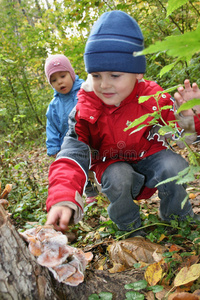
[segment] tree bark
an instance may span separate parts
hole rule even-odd
[[[36,261],[35,257],[31,254],[26,244],[17,231],[8,215],[1,204],[0,207],[0,299],[3,300],[71,300],[87,300],[90,295],[95,293],[98,294],[101,292],[110,292],[113,296],[113,300],[123,300],[127,291],[123,285],[143,279],[143,271],[131,270],[115,274],[111,274],[107,271],[100,271],[87,269],[85,273],[85,278],[84,282],[75,287],[60,283],[56,280],[48,269],[39,265]]]
[[[59,299],[54,289],[48,269],[41,267],[36,261],[34,257],[30,252],[26,244],[17,232],[4,208],[0,204],[0,299],[12,300],[47,299]]]

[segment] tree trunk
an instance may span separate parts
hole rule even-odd
[[[15,228],[1,204],[0,207],[0,299],[3,300],[58,300],[87,300],[90,295],[95,293],[98,294],[101,292],[109,292],[113,294],[113,300],[123,300],[127,291],[124,287],[125,284],[143,279],[143,271],[132,270],[120,273],[110,274],[108,271],[86,270],[84,282],[75,287],[60,283],[56,280],[48,269],[39,265],[36,261],[35,257],[31,254],[26,244]]]

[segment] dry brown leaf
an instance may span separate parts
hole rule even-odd
[[[199,297],[194,295],[194,294],[189,293],[185,292],[181,293],[175,293],[171,294],[168,298],[168,300],[199,300]]]
[[[145,299],[148,300],[154,300],[155,299],[154,294],[152,291],[148,291],[145,296],[146,296]]]
[[[115,242],[107,248],[111,259],[113,263],[119,263],[123,265],[127,268],[133,267],[134,263],[142,262],[150,264],[155,262],[154,258],[156,253],[160,254],[164,252],[166,249],[165,247],[151,242],[150,241],[140,237],[133,237],[135,238],[131,238],[124,240]],[[154,256],[153,258],[153,254],[154,252]]]
[[[162,265],[162,263],[160,262],[156,263],[154,263],[148,266],[146,270],[144,275],[146,280],[149,284],[150,286],[154,286],[155,285],[161,280],[163,272]]]
[[[174,286],[178,286],[186,284],[197,279],[200,275],[200,264],[193,264],[190,268],[186,267],[182,268],[176,276],[174,280]]]
[[[126,270],[124,269],[126,269],[124,265],[118,263],[114,263],[112,268],[108,270],[110,273],[116,273],[121,272]]]
[[[160,262],[163,258],[162,254],[157,252],[156,250],[155,250],[152,255],[153,258],[155,262]]]
[[[179,246],[175,244],[171,245],[171,247],[169,248],[169,252],[171,252],[183,250],[183,247]]]
[[[96,265],[95,269],[102,270],[104,269],[104,266],[106,262],[106,257],[101,257],[103,258],[99,259],[97,264]]]

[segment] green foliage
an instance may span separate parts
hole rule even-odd
[[[148,291],[152,291],[153,293],[157,293],[163,290],[163,286],[155,285],[157,286],[148,286],[148,284],[146,280],[139,280],[139,281],[125,285],[124,288],[128,290],[132,289],[133,291],[128,292],[127,291],[125,300],[141,300],[145,299],[143,294],[137,291],[145,290]],[[98,294],[93,294],[88,297],[88,300],[95,300],[99,299],[106,300],[112,300],[112,293],[106,292],[102,292],[97,295]]]
[[[88,300],[99,300],[97,299],[106,300],[112,300],[113,298],[112,293],[106,292],[102,292],[100,293],[97,295],[98,294],[93,294],[88,297]]]
[[[160,52],[165,52],[169,55],[175,58],[177,58],[176,62],[173,62],[172,64],[165,66],[165,68],[161,70],[160,75],[161,76],[162,76],[167,72],[169,72],[180,60],[184,61],[188,64],[191,60],[194,54],[198,53],[200,51],[200,47],[198,42],[200,34],[200,27],[198,27],[195,31],[191,32],[187,32],[181,35],[176,36],[172,36],[166,37],[162,42],[158,41],[154,44],[150,46],[146,49],[142,51],[143,54],[151,54],[157,52],[162,53]],[[140,51],[140,53],[136,54],[138,55],[142,53]]]
[[[200,105],[200,99],[194,99],[190,100],[182,104],[177,111],[177,113],[180,113],[182,111],[187,110],[192,108],[196,105]]]
[[[198,0],[192,2],[183,0],[175,1],[144,0],[128,1],[98,1],[94,0],[88,1],[65,0],[51,3],[40,1],[28,0],[7,2],[6,0],[1,0],[0,23],[1,35],[0,44],[1,49],[0,62],[1,90],[0,101],[0,109],[3,113],[2,131],[12,133],[16,130],[21,141],[27,138],[35,138],[45,131],[45,125],[46,121],[45,114],[48,105],[53,96],[53,92],[44,75],[44,63],[48,54],[63,53],[69,57],[76,72],[81,78],[85,79],[86,75],[83,58],[85,43],[92,25],[102,13],[109,10],[120,9],[130,14],[138,21],[144,35],[146,47],[153,44],[154,53],[147,54],[147,67],[146,78],[156,80],[165,88],[181,83],[187,77],[198,82],[199,74],[199,57],[198,48],[199,43],[194,43],[199,32],[198,22],[199,18]],[[27,116],[16,125],[12,124],[14,117],[23,115]],[[169,72],[176,66],[176,72]],[[186,37],[188,43],[183,43]],[[187,61],[192,57],[189,65]]]
[[[174,0],[170,0],[168,1],[167,12],[167,17],[174,11],[188,2],[190,1],[188,0],[180,0],[172,1]]]

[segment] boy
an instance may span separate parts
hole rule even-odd
[[[49,187],[47,203],[48,216],[46,224],[53,224],[57,230],[66,231],[71,222],[77,223],[83,216],[83,202],[81,198],[89,169],[95,172],[97,180],[101,183],[102,191],[108,198],[110,202],[108,209],[109,216],[117,225],[120,230],[127,231],[137,230],[131,236],[145,234],[139,228],[141,224],[139,208],[133,200],[138,199],[149,198],[156,190],[155,186],[162,181],[177,174],[188,166],[187,162],[179,155],[168,149],[164,143],[159,141],[156,134],[151,133],[152,126],[146,126],[132,134],[128,131],[124,131],[128,122],[144,115],[158,110],[158,105],[153,97],[141,104],[138,103],[139,96],[153,95],[163,89],[154,82],[143,80],[146,67],[146,61],[144,56],[133,56],[134,53],[143,49],[143,35],[136,21],[127,14],[121,11],[105,12],[94,25],[86,44],[84,56],[86,69],[89,74],[87,81],[83,84],[78,95],[78,102],[69,119],[69,130],[55,162],[51,165],[49,175]],[[184,186],[171,182],[157,186],[160,199],[160,217],[165,221],[170,221],[176,214],[180,220],[189,216],[196,218],[188,200],[182,209],[180,205],[187,194]],[[173,102],[170,95],[163,93],[159,101],[159,107],[170,105],[170,109],[162,110],[162,118],[167,122],[175,119],[173,108]],[[144,123],[148,124],[153,119],[149,117]],[[163,124],[161,119],[159,124]]]

